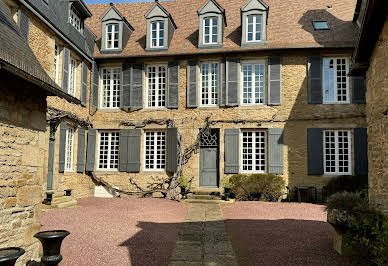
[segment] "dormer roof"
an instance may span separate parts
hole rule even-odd
[[[88,8],[84,3],[82,0],[71,0],[72,4],[81,14],[84,18],[88,18],[92,17],[92,14]]]
[[[133,32],[134,30],[134,29],[127,20],[112,3],[110,6],[106,11],[101,18],[101,21],[104,22],[108,20],[112,20],[123,21]]]
[[[154,18],[157,17],[168,18],[171,22],[175,29],[177,29],[177,27],[172,17],[168,11],[164,8],[163,7],[159,2],[155,2],[155,3],[151,9],[146,13],[145,18],[148,19]]]
[[[227,25],[226,20],[225,9],[220,6],[215,0],[209,0],[197,11],[198,15],[204,15],[210,13],[222,14],[224,21],[226,27]]]
[[[247,4],[241,8],[241,11],[244,12],[255,10],[262,11],[267,11],[269,9],[268,5],[266,5],[263,1],[259,0],[249,0]]]

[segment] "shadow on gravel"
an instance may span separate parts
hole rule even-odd
[[[319,221],[286,219],[280,220],[246,220],[235,219],[231,220],[225,220],[227,230],[240,265],[353,265],[351,261],[337,254],[333,247],[333,230],[329,224]],[[199,234],[201,228],[205,227],[212,230],[219,221],[212,222],[168,223],[159,223],[139,222],[137,226],[143,230],[119,245],[128,248],[131,264],[136,266],[145,265],[167,265],[169,258],[165,257],[168,244],[164,241],[166,232],[174,231],[178,227],[182,228],[183,223],[186,229],[184,235],[180,232],[177,238],[181,241],[198,241],[202,238]],[[214,242],[224,240],[221,231],[218,238],[215,232],[215,238],[205,241]],[[188,252],[180,255],[194,258],[197,254],[189,254],[190,251],[182,251],[183,253]],[[190,253],[198,253],[199,247],[193,246]]]

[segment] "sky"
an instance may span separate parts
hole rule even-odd
[[[85,0],[83,1],[87,4],[93,4],[110,3],[126,3],[131,2],[129,3],[138,2],[154,2],[154,0]],[[164,0],[160,0],[162,1]]]

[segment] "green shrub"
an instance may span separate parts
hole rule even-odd
[[[353,192],[363,192],[362,196],[364,196],[367,198],[368,176],[339,176],[330,180],[328,184],[327,183],[327,188],[328,194],[329,196],[338,192],[344,192],[342,191]]]
[[[185,188],[189,187],[190,184],[188,183],[190,183],[188,179],[184,176],[183,175],[178,178],[179,186],[183,187],[187,187]]]
[[[326,210],[329,211],[335,209],[347,211],[366,211],[369,209],[368,205],[368,201],[364,198],[362,197],[360,193],[344,192],[341,192],[334,194],[329,197],[326,207]]]
[[[253,174],[249,175],[243,174],[238,174],[230,177],[229,182],[231,186],[232,190],[231,192],[235,195],[236,199],[246,201],[260,200],[269,201],[277,201],[279,197],[283,194],[283,190],[285,189],[285,183],[284,179],[280,176],[275,175],[271,174]]]

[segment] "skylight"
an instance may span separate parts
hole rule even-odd
[[[328,30],[330,29],[329,25],[327,21],[313,21],[313,24],[314,30]]]

